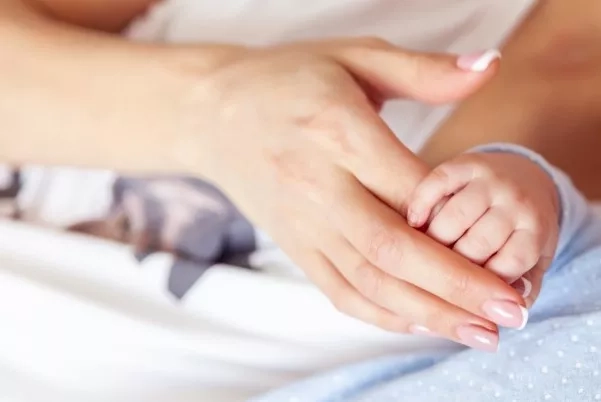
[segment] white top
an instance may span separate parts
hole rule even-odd
[[[54,401],[91,400],[89,394],[95,391],[98,400],[195,401],[228,402],[331,365],[384,353],[401,352],[420,347],[439,347],[427,340],[410,337],[396,337],[340,316],[311,285],[301,280],[228,269],[215,269],[202,278],[180,307],[171,304],[157,284],[166,273],[158,268],[161,259],[169,259],[168,255],[157,255],[142,271],[124,246],[5,223],[0,226],[0,312],[5,340],[0,349],[0,378],[12,401]],[[130,27],[127,34],[134,38],[175,42],[230,42],[256,44],[337,36],[379,36],[397,44],[413,49],[465,52],[498,46],[534,0],[173,0],[160,4]],[[92,215],[102,201],[91,185],[95,180],[100,187],[110,180],[108,173],[29,169],[32,186],[45,186],[48,181],[60,183],[47,206],[35,196],[36,188],[29,188],[24,197],[40,207],[40,214],[49,220],[69,221],[68,211],[84,214],[82,205],[88,205]],[[386,107],[385,116],[395,132],[409,147],[418,148],[450,109],[435,109],[400,101]],[[89,192],[70,191],[84,181]]]
[[[469,52],[498,47],[500,43],[512,29],[534,0],[230,0],[220,1],[186,0],[172,0],[164,3],[129,28],[129,36],[140,39],[174,42],[199,42],[238,43],[250,45],[266,45],[280,42],[350,36],[377,36],[403,47],[428,51]],[[433,108],[412,103],[399,101],[387,105],[383,115],[401,140],[412,149],[419,148],[449,111],[449,107]]]

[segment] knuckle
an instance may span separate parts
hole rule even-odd
[[[462,204],[448,203],[449,211],[449,218],[458,224],[463,225],[470,221],[470,209],[468,205]]]
[[[453,167],[449,164],[442,164],[434,169],[431,174],[431,177],[434,182],[439,183],[445,183],[449,181],[452,173]]]
[[[348,111],[346,103],[342,102],[335,94],[322,94],[315,97],[316,105],[315,109],[311,109],[311,111],[305,119],[299,119],[300,125],[306,128],[331,129],[338,129],[339,125],[334,123],[338,122]]]
[[[537,235],[541,233],[544,233],[551,229],[547,216],[540,211],[532,201],[528,200],[528,201],[522,204],[520,210],[520,214],[525,227],[529,229]]]
[[[386,228],[381,228],[374,233],[369,239],[367,249],[366,257],[376,266],[381,267],[393,258],[398,266],[403,264],[404,248],[401,244],[401,237],[393,230]]]
[[[463,274],[456,273],[453,277],[449,279],[448,283],[450,284],[449,299],[451,302],[460,300],[464,300],[470,292],[471,281],[471,277],[467,274],[463,273]]]
[[[524,211],[530,208],[531,203],[527,191],[526,191],[509,178],[503,177],[498,179],[498,180],[508,198],[512,204],[517,206]]]
[[[320,187],[319,173],[317,174],[308,167],[302,156],[293,151],[282,151],[278,150],[274,151],[265,152],[266,159],[271,166],[274,181],[280,185],[285,183],[295,185],[297,189],[305,194],[313,194],[319,191]]]
[[[348,120],[349,109],[347,103],[342,101],[334,95],[324,95],[316,102],[321,104],[317,108],[306,115],[297,119],[297,123],[299,127],[306,135],[306,137],[311,139],[324,146],[326,149],[345,154],[354,154],[356,150],[356,146],[355,142],[351,136],[352,131],[346,128],[344,122]]]
[[[531,247],[526,247],[519,253],[514,253],[506,257],[504,263],[506,267],[510,272],[519,273],[525,272],[535,266],[538,260],[539,256],[535,248]]]
[[[520,213],[525,219],[531,223],[531,225],[537,227],[541,225],[544,219],[543,215],[539,212],[535,206],[529,199],[523,198],[520,204]]]
[[[466,243],[467,243],[466,248],[476,255],[487,255],[493,251],[493,246],[490,240],[486,236],[478,235],[468,236]]]

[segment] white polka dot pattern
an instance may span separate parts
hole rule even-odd
[[[574,191],[568,179],[554,170],[550,173],[556,181],[562,204],[562,230],[558,254],[546,277],[542,292],[530,314],[530,320],[526,331],[501,331],[501,347],[496,355],[471,350],[441,354],[426,353],[412,356],[392,356],[348,367],[303,381],[254,400],[256,402],[379,402],[486,401],[491,400],[507,402],[564,401],[601,401],[601,355],[601,263],[601,223],[589,209],[583,198]],[[548,169],[543,160],[532,158]]]

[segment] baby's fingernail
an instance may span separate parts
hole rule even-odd
[[[463,344],[473,348],[490,352],[497,352],[499,339],[498,334],[477,325],[464,325],[457,328],[457,335]]]
[[[461,69],[467,71],[479,72],[483,72],[487,70],[490,65],[496,60],[501,58],[501,53],[495,49],[483,51],[472,54],[460,56],[457,60],[457,66]]]
[[[415,227],[419,225],[419,220],[420,218],[418,214],[412,211],[410,211],[408,215],[408,224],[413,227]]]
[[[482,307],[488,318],[492,321],[501,326],[510,328],[523,329],[527,323],[528,317],[528,310],[525,308],[513,302],[508,301],[488,300]]]
[[[517,280],[511,285],[523,298],[527,298],[531,293],[532,289],[532,284],[529,280],[524,277],[522,277]]]

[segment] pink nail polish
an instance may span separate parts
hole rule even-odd
[[[461,69],[467,71],[479,72],[483,72],[487,70],[490,65],[496,60],[501,58],[501,54],[498,50],[493,49],[466,55],[460,56],[457,60],[457,66]]]
[[[435,337],[437,336],[433,331],[426,327],[421,325],[416,324],[412,324],[409,328],[409,331],[413,334],[417,335],[421,335]]]
[[[464,325],[457,328],[457,334],[462,343],[470,347],[489,352],[497,352],[499,339],[498,334],[476,325]]]
[[[528,297],[531,293],[532,289],[532,284],[529,280],[524,277],[522,277],[517,280],[511,285],[515,290],[519,292],[522,297],[524,298]]]
[[[523,329],[527,323],[528,317],[528,310],[525,308],[513,302],[507,301],[489,300],[483,304],[483,310],[489,319],[499,325],[510,328]]]

